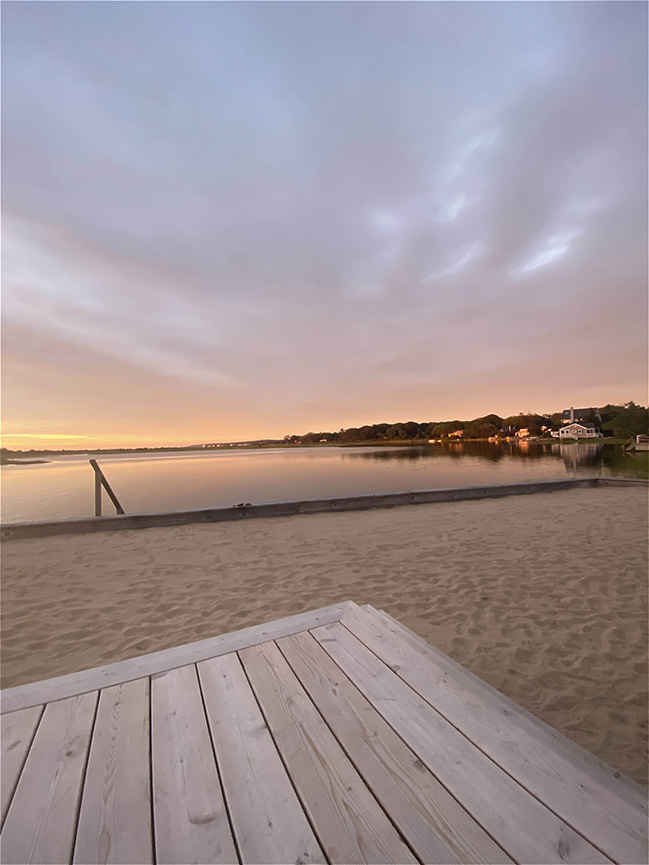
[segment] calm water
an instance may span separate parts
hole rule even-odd
[[[260,503],[400,491],[559,478],[581,474],[647,477],[647,454],[634,457],[624,455],[621,447],[594,443],[519,444],[503,443],[470,443],[409,448],[337,448],[271,449],[98,456],[99,463],[127,513],[181,510],[228,506],[241,502]],[[2,466],[2,521],[7,522],[90,516],[94,514],[94,475],[87,456],[54,457],[49,464]],[[115,512],[105,496],[104,514]]]

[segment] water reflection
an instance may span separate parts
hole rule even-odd
[[[348,448],[342,455],[342,460],[363,460],[385,462],[464,458],[472,457],[481,461],[496,463],[504,459],[537,461],[553,459],[562,461],[569,473],[588,470],[588,474],[618,475],[642,478],[649,478],[649,453],[638,453],[628,452],[620,445],[611,445],[601,442],[551,442],[502,440],[495,442],[452,442],[408,447],[403,449],[375,449],[371,450]]]
[[[574,443],[557,443],[552,445],[552,453],[561,457],[566,467],[575,470],[582,467],[600,467],[603,455],[603,444],[592,442],[586,442],[580,443],[576,442]]]
[[[550,443],[530,442],[525,441],[517,442],[504,440],[497,442],[447,442],[430,445],[413,446],[398,450],[390,449],[369,451],[351,448],[343,455],[343,459],[392,460],[426,460],[438,458],[446,459],[450,458],[475,457],[492,462],[497,462],[508,456],[520,459],[538,459],[553,456],[556,445]]]

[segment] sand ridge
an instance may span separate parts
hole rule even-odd
[[[611,487],[477,501],[411,506],[383,510],[262,519],[238,522],[13,541],[3,545],[2,684],[6,687],[79,670],[200,639],[348,599],[385,610],[530,711],[639,782],[647,784],[647,490]]]

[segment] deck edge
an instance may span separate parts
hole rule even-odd
[[[414,631],[382,609],[378,610],[368,603],[359,607],[385,625],[387,620],[401,632],[400,638],[412,645],[407,636],[419,645],[412,647],[437,657],[451,668],[456,668],[476,682],[480,688],[497,695],[499,700],[509,711],[511,717],[521,716],[540,730],[550,733],[555,741],[576,760],[587,765],[617,786],[625,786],[631,796],[637,797],[638,803],[646,806],[649,791],[640,784],[568,737],[559,730],[532,713],[448,655],[435,647]],[[344,624],[344,616],[340,623]]]
[[[136,679],[154,675],[271,640],[335,622],[340,621],[351,601],[345,601],[330,606],[261,624],[180,646],[170,648],[101,666],[61,676],[17,686],[0,691],[0,714],[4,714],[128,682]]]

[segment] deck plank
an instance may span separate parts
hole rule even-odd
[[[566,739],[382,612],[346,603],[217,638],[69,677],[62,692],[53,680],[28,686],[27,702],[39,693],[51,693],[51,702],[17,708],[3,698],[0,862],[5,863],[189,863],[333,863],[550,863],[647,862],[645,791]],[[63,697],[67,689],[122,676],[118,683]],[[152,665],[172,664],[149,677],[130,674]]]
[[[77,811],[98,696],[95,691],[46,706],[13,797],[0,838],[0,861],[5,865],[12,863],[42,863],[46,865],[69,862],[72,855]]]
[[[273,735],[325,852],[332,863],[413,863],[417,861],[398,834],[325,723],[274,643],[267,643],[240,651],[244,666]]]
[[[37,727],[43,712],[44,706],[38,706],[3,715],[0,736],[1,749],[0,764],[1,769],[0,778],[0,827],[4,822],[7,810],[17,784]]]
[[[274,864],[326,862],[279,755],[237,655],[230,654],[198,664],[208,719],[221,774],[224,791],[242,862]]]
[[[597,863],[610,861],[524,789],[450,724],[339,622],[313,631],[315,637],[341,668],[436,777],[515,861],[531,863]]]
[[[647,810],[647,789],[619,771],[550,726],[480,678],[383,610],[378,610],[370,605],[363,605],[360,609],[365,610],[380,621],[391,634],[407,643],[434,661],[444,676],[452,675],[462,685],[480,695],[490,709],[500,714],[511,716],[511,722],[524,728],[530,736],[557,753],[557,758],[572,764],[590,775],[594,783],[602,785],[613,795],[620,798],[632,808],[645,814]]]
[[[100,695],[81,804],[73,862],[89,865],[96,863],[136,863],[143,865],[153,862],[150,792],[149,719],[149,679],[141,679],[103,690]]]
[[[237,863],[238,859],[225,807],[205,715],[195,665],[190,665],[154,676],[151,681],[151,726],[155,840],[157,863]]]
[[[388,628],[382,620],[353,605],[344,618],[345,626],[402,678],[483,751],[566,822],[612,858],[619,857],[631,862],[642,862],[647,860],[647,824],[646,797],[626,779],[619,783],[613,774],[595,766],[587,753],[538,720],[533,718],[476,677],[425,644],[416,646],[412,638]]]
[[[3,690],[1,695],[0,710],[2,714],[84,693],[101,689],[195,663],[278,637],[339,620],[350,602],[342,602],[327,607],[295,615],[187,644],[139,656],[99,667]]]
[[[360,773],[417,855],[426,863],[504,863],[513,861],[506,854],[445,789],[362,695],[309,632],[280,639],[277,643],[298,678]]]
[[[364,605],[361,609],[366,610],[385,625],[388,631],[432,659],[438,665],[443,676],[451,675],[465,687],[479,695],[491,711],[510,717],[511,723],[521,727],[539,743],[556,752],[557,759],[572,765],[576,770],[586,772],[594,784],[604,787],[608,794],[620,799],[633,809],[643,814],[647,813],[648,801],[648,790],[550,726],[480,678],[384,611],[375,609],[370,605]]]

